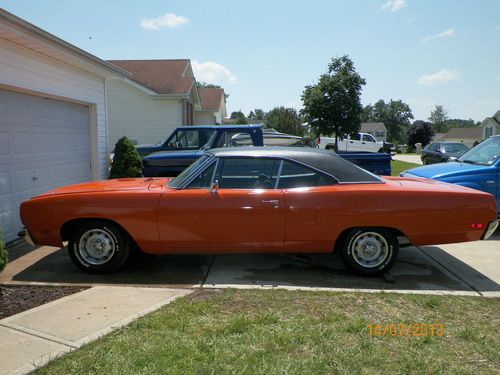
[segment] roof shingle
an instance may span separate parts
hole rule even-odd
[[[213,112],[219,111],[222,99],[224,94],[224,90],[220,88],[198,88],[199,96],[200,96],[201,108],[202,111],[215,111]]]
[[[188,59],[180,59],[178,60],[108,60],[108,62],[131,73],[131,79],[143,86],[159,94],[188,95],[190,92],[194,82],[194,76],[185,75],[187,67],[190,62]]]

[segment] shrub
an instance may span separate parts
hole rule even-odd
[[[0,229],[0,272],[4,269],[8,261],[8,254],[6,248],[5,250],[5,245],[3,240],[3,236],[1,228]]]
[[[125,136],[116,142],[113,161],[109,179],[141,177],[141,168],[142,164],[141,159],[135,147],[129,139]]]

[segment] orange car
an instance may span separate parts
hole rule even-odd
[[[361,274],[372,275],[386,272],[395,263],[399,246],[439,244],[479,240],[489,237],[497,227],[495,200],[490,194],[431,180],[376,176],[327,151],[308,149],[254,147],[210,150],[174,179],[160,178],[123,179],[86,183],[59,188],[28,200],[21,205],[21,219],[27,230],[26,235],[37,245],[61,246],[67,240],[70,257],[81,268],[89,272],[110,272],[123,266],[133,246],[149,254],[277,252],[286,253],[325,253],[339,251],[347,266]]]

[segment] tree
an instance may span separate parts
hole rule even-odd
[[[276,107],[269,111],[266,116],[264,122],[265,127],[274,129],[280,132],[301,136],[303,135],[304,131],[303,127],[301,125],[301,121],[296,109],[292,108],[286,108],[282,106],[280,107]]]
[[[428,119],[433,125],[434,129],[435,132],[444,133],[448,131],[448,127],[446,123],[448,119],[447,115],[448,111],[441,105],[436,105],[435,109],[432,111]]]
[[[252,111],[251,110],[248,116],[248,119],[253,120],[264,120],[266,113],[261,109],[256,109]]]
[[[3,240],[3,236],[1,228],[0,229],[0,272],[4,269],[8,261],[8,254],[6,248],[5,250],[5,245]]]
[[[129,139],[125,136],[118,140],[115,146],[113,161],[109,179],[141,177],[142,173],[141,169],[142,165],[141,159],[135,147]]]
[[[328,72],[320,76],[317,84],[306,86],[303,92],[302,97],[304,107],[302,113],[312,128],[314,128],[317,134],[330,135],[335,133],[335,146],[338,150],[338,137],[348,134],[353,134],[359,132],[360,122],[360,116],[363,108],[360,101],[360,97],[362,88],[367,82],[356,71],[352,61],[347,55],[339,58],[333,58],[328,66]]]
[[[197,88],[218,88],[223,89],[220,85],[212,84],[204,82],[196,82]],[[226,101],[227,99],[230,95],[224,92],[224,97]]]
[[[407,129],[410,124],[410,120],[414,119],[411,109],[407,104],[400,100],[395,101],[391,99],[387,104],[384,100],[377,101],[373,106],[369,104],[363,110],[361,117],[364,122],[372,121],[373,122],[383,122],[387,128],[388,134],[388,139],[394,142],[402,143]]]
[[[408,128],[407,133],[407,144],[411,150],[414,148],[416,143],[421,143],[423,148],[430,143],[431,139],[434,134],[431,123],[419,120],[417,120]]]
[[[248,123],[247,119],[241,110],[237,111],[233,111],[230,116],[231,119],[235,119],[236,120],[235,123],[238,124],[246,124]]]

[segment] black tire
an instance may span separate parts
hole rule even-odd
[[[427,159],[424,157],[422,157],[422,161],[423,165],[427,165],[428,163],[427,164]]]
[[[378,152],[379,153],[386,153],[385,149],[383,147],[379,149]]]
[[[399,248],[396,236],[389,230],[377,228],[360,228],[349,231],[345,236],[340,248],[340,254],[346,266],[357,273],[364,276],[374,276],[382,274],[390,270],[395,262],[397,258]],[[361,253],[363,244],[371,246],[368,250],[374,252],[374,254]],[[380,254],[379,256],[370,261],[370,256]]]
[[[100,221],[94,221],[85,223],[78,227],[71,237],[68,243],[68,251],[71,259],[79,268],[89,273],[109,273],[117,270],[123,266],[130,254],[131,248],[130,240],[127,234],[119,227],[111,223]]]

